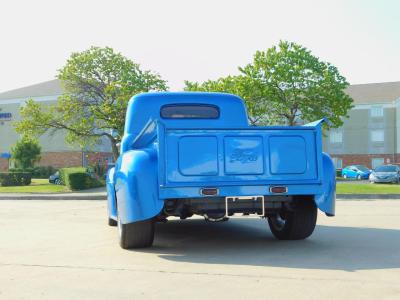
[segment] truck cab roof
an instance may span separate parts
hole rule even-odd
[[[169,128],[235,128],[248,126],[247,114],[243,100],[235,95],[223,93],[193,92],[155,92],[139,94],[131,98],[128,105],[126,122],[125,127],[125,132],[129,134],[138,134],[149,121],[158,119],[167,124]]]

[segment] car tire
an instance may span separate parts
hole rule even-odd
[[[118,222],[119,240],[121,248],[125,249],[140,248],[151,247],[153,243],[154,237],[154,219],[150,219],[142,221],[134,222],[126,224],[122,224],[118,217]]]
[[[357,180],[361,180],[361,175],[357,175]]]
[[[280,240],[299,240],[304,239],[310,236],[313,232],[315,228],[317,219],[317,208],[313,200],[304,200],[303,202],[299,202],[295,204],[292,211],[286,211],[280,214],[275,215],[268,218],[268,223],[271,231],[276,238]]]
[[[59,179],[55,179],[54,183],[57,185],[61,185],[61,180]]]
[[[344,179],[347,179],[347,175],[345,173],[343,176]]]
[[[108,219],[108,224],[109,226],[113,226],[114,227],[118,225],[118,222],[113,219],[109,218]]]

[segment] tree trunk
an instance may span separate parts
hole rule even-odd
[[[288,120],[289,126],[295,126],[297,122],[296,121],[296,117],[295,115],[291,115],[289,119]]]
[[[110,139],[111,143],[113,156],[114,160],[114,162],[116,162],[119,156],[119,149],[117,145],[118,143],[119,142],[114,139]]]

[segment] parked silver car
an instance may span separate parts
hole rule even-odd
[[[369,179],[371,183],[399,183],[400,181],[400,167],[396,165],[382,165],[374,169],[370,175]]]

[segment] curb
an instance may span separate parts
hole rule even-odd
[[[78,193],[64,194],[10,194],[2,193],[4,194],[0,194],[0,200],[107,200],[107,194],[80,194]],[[337,194],[335,199],[339,200],[385,200],[400,199],[400,194]]]
[[[4,194],[0,194],[0,200],[105,200],[107,199],[107,195],[97,194],[93,195],[87,194],[63,194],[59,195],[55,194],[26,194],[16,195],[18,194],[7,195],[5,192]]]
[[[337,200],[385,200],[400,199],[400,194],[337,194],[336,197]]]

